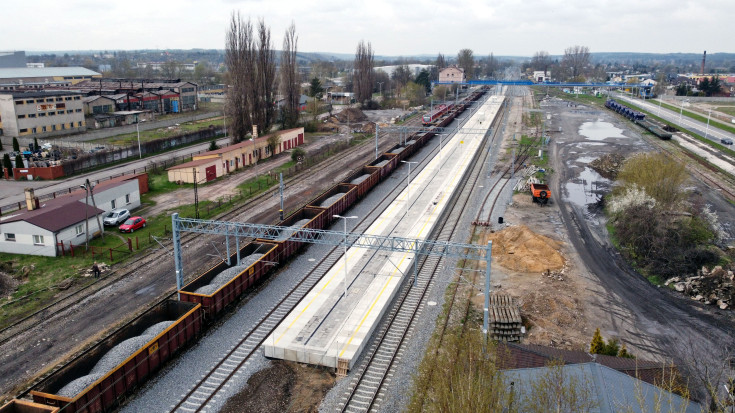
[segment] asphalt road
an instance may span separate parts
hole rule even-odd
[[[585,138],[578,133],[580,126],[585,122],[601,119],[626,130],[626,124],[602,111],[583,107],[569,108],[562,105],[548,108],[553,114],[554,128],[562,127],[563,133],[552,137],[552,156],[555,173],[552,180],[552,191],[562,195],[557,201],[571,241],[584,263],[592,283],[600,287],[588,292],[596,295],[597,308],[610,323],[600,326],[604,336],[606,331],[621,338],[635,354],[660,360],[673,360],[682,370],[691,374],[707,366],[712,369],[718,369],[727,355],[725,350],[735,339],[735,325],[731,312],[721,312],[683,297],[666,288],[655,287],[629,266],[609,243],[602,211],[571,200],[569,182],[580,181],[584,164],[606,152],[629,153],[651,149],[636,132],[625,130],[623,138],[604,139],[605,145],[585,143]],[[734,209],[715,192],[702,187],[702,193],[714,204],[723,222],[731,220],[735,214]],[[584,182],[591,190],[599,186]],[[607,184],[600,181],[602,188]]]

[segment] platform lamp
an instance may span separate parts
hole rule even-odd
[[[346,223],[348,219],[357,219],[357,216],[341,216],[336,214],[332,217],[342,219],[344,223],[344,278],[345,300],[347,296],[347,230]]]
[[[411,167],[411,163],[416,164],[419,162],[413,161],[407,161],[403,160],[400,162],[408,164],[408,168],[407,189],[407,212],[409,207],[410,199],[410,181],[411,173],[410,175]]]

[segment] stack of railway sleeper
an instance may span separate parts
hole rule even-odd
[[[490,296],[489,319],[489,331],[494,339],[498,341],[509,342],[520,342],[522,322],[519,306],[515,302],[511,296],[503,294],[494,294]]]

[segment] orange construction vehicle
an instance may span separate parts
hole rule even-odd
[[[531,183],[530,188],[534,202],[538,202],[542,204],[546,204],[551,196],[551,191],[548,185],[539,183]]]

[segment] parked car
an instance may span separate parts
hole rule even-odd
[[[733,140],[729,138],[722,138],[721,141],[721,143],[727,145],[731,145],[733,144]]]
[[[114,209],[107,213],[104,217],[103,222],[105,226],[118,226],[130,217],[130,213],[127,209],[122,208],[118,209]]]
[[[127,220],[121,225],[119,227],[120,232],[129,232],[131,233],[146,226],[146,222],[144,218],[138,216],[132,217]]]

